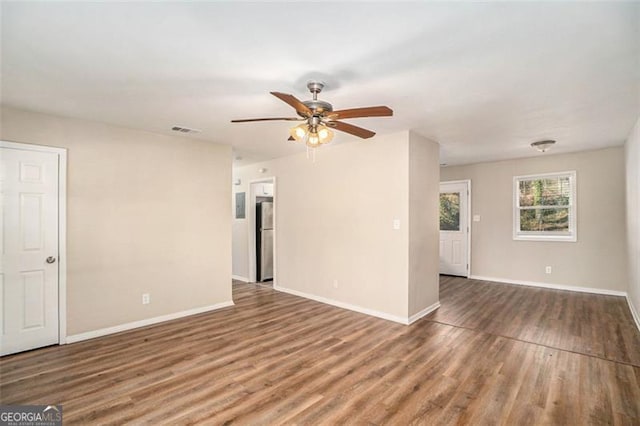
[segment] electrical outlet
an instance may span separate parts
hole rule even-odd
[[[546,266],[545,269],[545,273],[547,274],[551,274],[552,272],[552,267],[550,266]]]
[[[150,303],[150,295],[149,293],[145,293],[143,294],[142,295],[142,304],[145,305]]]
[[[333,287],[337,289],[339,286],[338,280],[336,278],[333,282]]]

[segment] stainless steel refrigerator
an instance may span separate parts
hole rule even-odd
[[[257,277],[257,282],[265,281],[273,279],[273,237],[274,233],[273,224],[273,202],[263,201],[256,204],[256,253],[257,259],[256,263]]]

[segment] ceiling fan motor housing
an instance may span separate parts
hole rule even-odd
[[[328,112],[333,111],[333,107],[330,103],[315,99],[317,100],[310,100],[301,102],[313,111],[314,115],[318,114],[319,115],[324,112]]]
[[[310,92],[314,94],[314,98],[316,94],[321,92],[325,85],[323,82],[317,81],[308,81],[307,86]]]
[[[316,115],[321,116],[325,112],[329,112],[333,111],[333,107],[330,103],[323,101],[317,99],[317,94],[321,92],[325,85],[323,82],[317,81],[309,81],[306,86],[313,95],[313,99],[311,100],[301,102],[308,107],[312,111],[314,116]]]

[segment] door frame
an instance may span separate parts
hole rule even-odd
[[[66,289],[67,279],[66,233],[66,188],[67,166],[67,149],[63,148],[17,142],[13,142],[0,140],[0,148],[6,148],[27,151],[32,151],[58,154],[58,261],[59,265],[58,270],[58,344],[66,344],[67,332],[67,293]]]
[[[274,228],[273,239],[273,285],[276,289],[277,281],[277,203],[277,193],[276,176],[268,177],[250,180],[248,183],[249,186],[248,191],[249,196],[247,220],[248,224],[248,249],[249,265],[248,276],[249,282],[256,282],[257,275],[255,237],[256,217],[255,211],[256,205],[255,199],[256,197],[254,184],[261,183],[273,183],[273,224]]]
[[[467,224],[466,222],[467,230],[467,262],[468,266],[466,274],[466,278],[468,278],[472,275],[471,272],[471,236],[472,228],[471,224],[472,220],[471,211],[472,198],[471,183],[471,179],[467,179],[463,180],[442,181],[438,184],[465,184],[467,188]]]

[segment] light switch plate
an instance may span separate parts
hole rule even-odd
[[[393,229],[395,230],[399,230],[400,228],[400,220],[398,219],[394,219],[393,222]]]
[[[480,215],[473,215],[473,222],[480,222]]]

